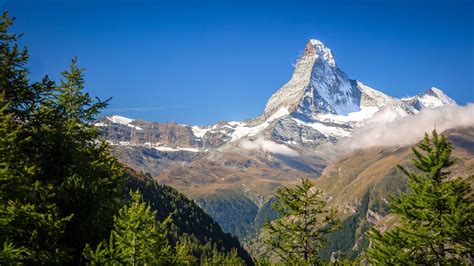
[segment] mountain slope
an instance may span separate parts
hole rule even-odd
[[[384,107],[392,107],[403,116],[416,113],[423,108],[431,108],[446,105],[455,105],[455,102],[440,90],[434,87],[419,95],[405,99],[396,99],[370,87],[357,80],[350,79],[337,65],[331,50],[320,41],[312,39],[306,44],[303,55],[298,59],[291,79],[270,97],[261,116],[249,120],[234,122],[223,122],[208,126],[197,126],[179,125],[175,123],[157,123],[133,120],[117,116],[106,117],[95,124],[102,129],[104,137],[114,145],[137,148],[152,149],[157,153],[170,152],[180,153],[176,161],[188,161],[200,158],[197,154],[236,145],[244,139],[254,139],[262,137],[299,149],[312,149],[326,142],[336,142],[341,138],[350,136],[353,129],[362,125]],[[143,167],[152,171],[154,175],[159,174],[162,170]],[[195,153],[192,157],[189,153]]]
[[[308,42],[305,48],[303,56],[298,60],[291,80],[275,93],[272,95],[267,104],[264,113],[265,117],[269,117],[281,108],[287,108],[291,113],[296,112],[309,118],[318,113],[328,113],[344,115],[359,110],[360,98],[360,92],[354,85],[344,72],[340,71],[329,48],[325,47],[323,43],[318,40],[313,39]]]
[[[321,177],[315,180],[316,186],[330,196],[329,206],[338,208],[341,216],[345,220],[343,229],[344,235],[339,232],[330,237],[330,245],[323,253],[327,259],[334,251],[343,251],[348,257],[353,257],[359,254],[368,244],[364,235],[369,226],[382,223],[388,226],[384,218],[389,212],[388,204],[390,200],[390,195],[397,195],[401,192],[406,190],[406,178],[397,167],[397,163],[411,170],[413,154],[409,146],[401,147],[380,147],[356,151],[337,161],[330,164],[325,170]],[[468,127],[447,130],[443,132],[454,147],[452,155],[456,162],[450,169],[452,177],[468,177],[474,173],[474,127]],[[352,241],[344,241],[351,238]]]
[[[342,252],[345,257],[354,258],[367,247],[368,243],[364,233],[373,225],[389,226],[393,222],[389,214],[390,195],[397,195],[401,192],[406,191],[406,178],[396,166],[400,164],[408,169],[412,169],[412,155],[411,146],[403,146],[399,147],[379,147],[355,151],[336,161],[330,163],[321,176],[314,180],[316,187],[324,192],[329,201],[328,206],[339,210],[339,216],[342,221],[342,229],[328,236],[328,246],[321,253],[322,257],[328,260],[333,252]],[[468,127],[447,130],[443,132],[454,147],[452,155],[456,162],[450,169],[452,177],[467,177],[474,174],[474,127]],[[249,245],[254,255],[265,254],[269,252],[261,243],[263,238],[261,233],[243,241],[247,245]],[[265,220],[270,220],[276,217],[269,215]]]
[[[115,155],[123,162],[140,171],[148,173],[161,183],[172,186],[198,202],[226,231],[244,239],[258,230],[261,223],[261,210],[280,186],[296,184],[302,176],[314,179],[320,176],[327,164],[340,158],[344,149],[340,147],[341,140],[352,142],[353,133],[367,124],[382,127],[398,118],[416,115],[423,108],[430,108],[456,104],[439,89],[433,88],[409,99],[397,99],[348,77],[337,65],[331,50],[318,40],[310,40],[306,45],[303,55],[298,59],[292,78],[271,96],[261,116],[244,121],[224,122],[207,126],[192,126],[173,123],[158,123],[134,120],[116,116],[106,117],[96,123],[105,139],[112,145]],[[385,123],[371,124],[375,118]]]
[[[406,98],[402,100],[414,108],[418,110],[424,108],[434,108],[439,107],[445,105],[456,105],[456,102],[442,91],[436,87],[432,87],[424,92],[413,97]]]
[[[238,239],[227,233],[224,233],[219,225],[193,201],[192,201],[171,187],[157,183],[156,181],[133,170],[128,167],[127,172],[128,180],[127,189],[135,190],[139,189],[143,196],[144,201],[148,202],[153,209],[157,211],[157,219],[163,221],[171,214],[172,220],[169,228],[171,233],[168,237],[172,243],[176,243],[179,238],[185,234],[191,236],[192,240],[196,241],[198,245],[205,245],[209,242],[220,250],[229,252],[233,249],[236,249],[239,256],[246,261],[248,265],[253,265],[252,260],[248,253],[241,246]],[[128,194],[128,191],[123,192]]]

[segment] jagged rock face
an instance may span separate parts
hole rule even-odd
[[[399,115],[409,115],[417,113],[421,109],[456,103],[436,87],[409,99],[396,99],[350,78],[338,68],[331,50],[319,41],[311,39],[306,45],[304,53],[297,62],[292,78],[271,96],[262,115],[250,120],[235,122],[222,122],[208,126],[191,126],[172,123],[158,123],[139,121],[117,116],[110,116],[96,122],[104,138],[112,145],[114,154],[124,163],[139,171],[148,172],[162,183],[169,184],[199,202],[226,230],[243,238],[258,227],[259,214],[263,206],[269,207],[268,201],[279,187],[297,184],[301,177],[317,179],[320,186],[336,196],[332,201],[344,214],[351,215],[358,212],[358,202],[368,184],[377,184],[376,175],[382,173],[386,184],[391,188],[400,186],[391,169],[376,163],[384,153],[374,153],[369,161],[354,154],[354,167],[361,170],[344,172],[344,167],[338,167],[320,177],[333,151],[334,143],[351,135],[353,129],[363,125],[378,112],[388,107],[394,109]],[[295,151],[299,155],[294,157],[274,152],[275,149],[245,149],[241,143],[248,140],[260,141],[260,145],[275,145]],[[352,183],[349,179],[345,190],[332,193],[340,184],[339,179],[350,177],[357,173],[369,180],[364,183]],[[381,204],[375,202],[371,209],[375,211],[368,216],[363,213],[366,220],[376,222],[375,208]],[[375,163],[371,175],[363,175],[371,163]],[[347,168],[350,164],[347,160],[340,163]],[[396,150],[392,155],[399,155]],[[390,167],[397,164],[390,162]],[[389,170],[380,172],[381,168]]]
[[[439,107],[445,105],[456,105],[456,102],[442,91],[435,87],[431,87],[433,88],[428,89],[423,93],[417,95],[413,97],[401,99],[410,106],[419,111],[423,108],[434,108]]]
[[[181,125],[174,123],[155,123],[128,119],[115,116],[109,117],[97,123],[103,130],[104,137],[113,144],[151,147],[166,152],[180,151],[195,152],[204,152],[229,146],[236,146],[242,139],[264,137],[297,149],[312,149],[325,142],[337,142],[340,138],[350,136],[353,129],[363,124],[382,108],[389,107],[395,110],[402,116],[416,113],[422,108],[430,108],[456,103],[437,88],[431,88],[424,93],[408,99],[397,99],[367,86],[359,81],[350,79],[337,65],[331,50],[318,40],[310,40],[306,45],[304,53],[297,62],[292,78],[271,96],[262,115],[254,119],[238,122],[222,122],[206,127]]]
[[[206,132],[202,139],[203,146],[207,148],[217,148],[225,144],[226,143],[230,140],[230,132],[232,131],[227,128],[223,128],[224,129],[216,132],[214,132],[210,131]]]
[[[282,107],[287,107],[290,112],[297,112],[306,116],[311,119],[315,114],[326,113],[345,115],[359,110],[360,100],[360,92],[352,81],[337,66],[331,51],[318,40],[310,40],[306,46],[304,54],[297,62],[294,73],[290,81],[280,89],[271,97],[266,106],[264,113],[266,117],[270,116]]]
[[[221,152],[238,146],[243,139],[257,139],[262,137],[298,150],[310,151],[327,142],[335,143],[341,138],[350,136],[354,128],[362,125],[376,113],[383,108],[389,107],[396,110],[401,115],[410,115],[416,113],[422,108],[429,108],[456,103],[437,88],[432,88],[423,93],[407,99],[397,99],[367,86],[359,81],[350,79],[337,65],[331,50],[318,40],[310,40],[306,45],[304,52],[297,62],[291,79],[271,96],[262,115],[251,120],[236,122],[222,122],[209,126],[192,126],[169,123],[158,123],[139,121],[117,116],[106,117],[96,123],[105,139],[115,146],[134,147],[134,151],[138,152],[143,148],[143,154],[150,155],[151,160],[142,160],[147,169],[155,169],[156,157],[176,158],[178,162],[189,162],[188,158],[200,158],[204,155],[194,156],[187,153],[204,153],[212,157],[215,151]],[[136,155],[133,157],[140,158],[144,156]],[[176,153],[172,157],[170,153]]]
[[[196,136],[191,126],[177,124],[176,122],[163,123],[159,123],[143,121],[138,121],[118,116],[111,117],[107,117],[96,122],[96,126],[98,126],[103,137],[113,145],[138,146],[142,146],[170,152],[176,150],[198,151],[208,148],[214,148],[220,146],[227,141],[225,133],[221,130],[217,132],[208,131],[201,137]]]
[[[313,147],[317,147],[321,142],[326,140],[329,138],[324,135],[318,131],[307,126],[303,126],[299,125],[296,121],[288,117],[285,117],[278,120],[271,131],[271,135],[273,139],[286,143],[294,143],[303,146]]]

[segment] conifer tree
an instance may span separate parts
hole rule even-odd
[[[51,185],[45,185],[33,179],[35,172],[35,166],[25,161],[27,157],[21,151],[21,146],[28,142],[28,139],[20,139],[18,135],[21,129],[12,119],[13,115],[6,112],[7,109],[5,105],[0,111],[0,158],[0,242],[3,247],[0,251],[0,264],[22,263],[39,264],[57,264],[63,262],[68,258],[64,247],[60,243],[64,230],[65,224],[71,217],[61,218],[57,207],[52,200],[54,193]]]
[[[165,225],[169,220],[162,223],[155,222],[156,211],[152,211],[150,206],[142,201],[142,195],[137,191],[129,193],[132,198],[130,203],[124,206],[114,218],[114,228],[111,233],[109,243],[101,242],[94,251],[87,245],[83,254],[89,262],[96,264],[112,264],[117,263],[131,265],[164,265],[172,262],[172,250],[166,238],[166,234]]]
[[[28,72],[25,65],[26,65],[28,58],[28,52],[26,48],[20,49],[17,43],[20,36],[16,34],[9,32],[9,28],[15,20],[10,17],[8,12],[4,12],[0,18],[0,98],[0,103],[4,104],[9,103],[9,109],[14,109],[19,110],[21,105],[29,98],[31,97],[31,92],[29,89],[29,85],[27,76]]]
[[[330,209],[326,208],[327,202],[323,197],[322,192],[314,187],[314,183],[307,179],[302,179],[302,184],[292,188],[283,187],[278,190],[276,194],[277,202],[274,203],[273,207],[279,214],[279,218],[269,223],[264,224],[269,236],[265,242],[280,258],[283,262],[291,264],[321,264],[322,261],[318,253],[321,248],[325,246],[326,242],[326,236],[339,228],[339,221],[336,216],[338,212],[334,209]]]
[[[419,264],[432,265],[469,263],[474,250],[474,200],[472,190],[469,182],[473,180],[472,176],[467,179],[457,178],[449,178],[450,173],[448,169],[455,162],[451,157],[451,145],[444,135],[439,136],[436,131],[433,131],[431,141],[427,133],[417,147],[412,149],[414,154],[413,164],[417,171],[411,171],[399,165],[399,169],[408,177],[408,191],[393,199],[390,207],[392,212],[400,217],[399,224],[383,233],[375,229],[371,230],[369,234],[372,243],[367,252],[369,261],[374,264]]]
[[[112,157],[110,148],[104,141],[99,138],[98,130],[93,123],[100,110],[107,105],[107,101],[93,100],[84,90],[83,70],[77,66],[77,61],[74,57],[68,70],[62,73],[63,78],[54,99],[55,106],[46,124],[47,128],[39,127],[42,134],[49,137],[50,141],[40,141],[37,146],[43,150],[37,152],[43,157],[38,159],[41,163],[43,171],[41,177],[57,184],[57,199],[60,209],[64,215],[74,215],[66,230],[67,244],[74,249],[74,261],[77,261],[86,243],[95,245],[104,239],[110,231],[113,223],[113,216],[124,203],[122,191],[124,184],[124,177],[122,167],[114,157]]]
[[[204,254],[201,260],[200,264],[204,266],[208,266],[229,265],[245,265],[245,263],[238,255],[236,250],[234,249],[229,252],[230,253],[223,252],[219,252],[216,246],[214,246],[210,252],[211,253]]]
[[[196,265],[197,263],[197,258],[193,256],[193,253],[192,244],[189,238],[190,237],[184,238],[182,237],[176,244],[175,251],[175,255],[173,260],[173,264],[178,265]]]
[[[73,262],[78,263],[85,243],[97,244],[106,237],[113,223],[113,216],[123,203],[122,189],[123,185],[122,167],[111,155],[110,148],[99,137],[97,129],[93,123],[100,110],[107,105],[107,101],[93,100],[88,94],[83,92],[84,82],[82,71],[74,59],[68,71],[63,72],[63,79],[59,85],[45,77],[41,82],[30,83],[26,66],[28,55],[27,49],[20,49],[17,43],[20,36],[7,31],[14,21],[5,12],[0,19],[0,101],[2,129],[9,138],[2,138],[5,150],[0,157],[0,185],[5,193],[0,200],[2,205],[2,230],[19,229],[1,236],[11,242],[2,242],[10,251],[12,247],[24,247],[28,249],[28,245],[36,245],[38,252],[50,248],[46,241],[59,241],[54,248],[57,252],[71,255]],[[33,235],[46,243],[34,244],[36,240],[23,241],[27,235]],[[30,214],[31,221],[25,217],[15,216],[12,207],[24,215]],[[54,219],[49,221],[55,229],[48,230],[42,219]],[[38,232],[42,230],[51,234],[43,236]],[[57,255],[57,259],[65,257]]]
[[[66,222],[70,220],[71,216],[62,216],[55,202],[55,191],[52,184],[37,179],[38,170],[40,166],[31,157],[30,149],[33,145],[31,133],[31,124],[27,124],[26,121],[32,122],[33,118],[30,114],[37,106],[37,96],[46,94],[51,88],[52,83],[48,82],[29,85],[25,66],[28,56],[26,49],[20,50],[16,42],[20,36],[7,32],[13,21],[6,12],[0,18],[0,182],[0,264],[61,264],[68,260],[68,248],[62,243]]]

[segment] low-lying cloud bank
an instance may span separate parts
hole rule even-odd
[[[350,137],[340,141],[338,146],[354,150],[368,148],[378,146],[399,146],[410,145],[416,143],[423,138],[425,132],[430,133],[434,128],[439,132],[443,132],[444,130],[453,128],[474,126],[474,104],[471,103],[466,106],[446,106],[439,108],[431,109],[427,108],[414,115],[402,116],[395,110],[388,108],[382,110],[377,113],[361,127],[354,129]]]
[[[294,157],[299,156],[299,153],[285,145],[281,144],[279,144],[270,140],[266,140],[262,137],[260,137],[253,141],[248,140],[244,140],[240,142],[239,147],[246,150],[257,150],[257,149],[276,154],[279,154]]]

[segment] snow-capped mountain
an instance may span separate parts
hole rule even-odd
[[[445,105],[456,105],[455,101],[446,95],[439,89],[433,87],[423,93],[410,98],[396,99],[347,76],[337,65],[332,51],[319,40],[312,39],[306,44],[304,52],[297,62],[291,79],[271,96],[261,116],[250,120],[234,122],[222,122],[209,126],[197,126],[179,125],[175,123],[156,123],[134,120],[118,116],[109,116],[95,124],[102,128],[105,136],[111,143],[116,145],[143,146],[160,151],[175,151],[204,152],[230,145],[234,147],[244,139],[254,139],[262,137],[299,149],[311,149],[327,141],[334,142],[343,137],[350,136],[353,129],[360,126],[383,108],[391,108],[401,116],[411,115],[424,108],[434,108]]]
[[[445,105],[456,105],[456,103],[453,99],[448,96],[441,90],[435,87],[432,87],[424,92],[415,96],[407,98],[403,98],[402,100],[414,108],[419,110],[423,108],[434,108],[439,107]]]
[[[338,66],[331,50],[318,40],[310,40],[305,47],[304,52],[298,60],[291,79],[270,97],[261,115],[255,118],[243,121],[223,122],[207,126],[182,125],[174,122],[158,123],[131,119],[119,116],[108,116],[95,123],[104,137],[111,145],[115,156],[122,162],[138,171],[149,173],[160,182],[174,187],[192,198],[218,222],[224,230],[243,238],[252,233],[261,209],[264,214],[271,204],[269,200],[280,186],[296,184],[300,178],[316,178],[321,176],[326,166],[334,164],[342,154],[340,146],[347,151],[345,141],[361,140],[360,135],[370,135],[378,144],[383,131],[372,129],[385,129],[390,124],[400,125],[395,120],[401,117],[413,115],[420,117],[436,110],[419,111],[424,108],[434,108],[445,105],[457,104],[439,89],[433,88],[411,98],[397,99],[348,77]],[[341,191],[334,196],[345,210],[356,210],[359,201],[346,202],[348,196],[360,198],[375,187],[375,181],[388,177],[393,183],[392,169],[385,164],[378,164],[376,160],[391,160],[401,152],[398,148],[393,148],[393,153],[382,150],[368,150],[363,158],[357,153],[352,155],[353,164],[342,161],[329,169],[334,174],[323,176],[332,189],[342,186]],[[371,180],[341,186],[340,180],[352,177],[355,172]],[[462,134],[472,139],[472,127]],[[358,187],[359,194],[353,192],[354,185]],[[414,116],[397,120],[411,120]],[[364,170],[372,164],[370,172]],[[459,143],[469,143],[462,139]],[[367,160],[371,160],[370,164],[365,164]],[[357,168],[365,171],[351,170]],[[431,127],[430,123],[423,128]]]
[[[303,116],[307,116],[310,120],[315,115],[321,113],[327,113],[343,115],[360,110],[360,92],[352,81],[337,66],[331,50],[318,40],[310,40],[305,47],[304,53],[298,60],[291,80],[276,92],[272,95],[265,108],[264,114],[267,118],[281,108],[286,108],[292,112],[297,112]]]

